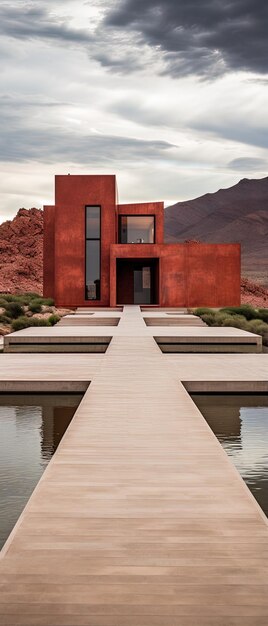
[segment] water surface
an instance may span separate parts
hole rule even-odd
[[[41,394],[0,394],[0,549],[6,540],[59,443],[72,418],[77,407],[82,398],[81,394]]]
[[[260,505],[264,512],[268,517],[268,396],[261,394],[254,395],[250,394],[190,394],[209,425],[236,467]]]

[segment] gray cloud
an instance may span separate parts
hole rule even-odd
[[[134,30],[143,41],[161,52],[166,66],[165,71],[174,76],[197,74],[208,78],[232,70],[246,70],[263,74],[268,72],[268,40],[267,36],[268,20],[268,5],[267,0],[213,0],[119,0],[105,16],[105,26],[123,31]]]
[[[135,99],[132,95],[132,97],[120,99],[107,106],[107,109],[120,117],[145,126],[174,126],[174,123],[178,125],[179,115],[174,114],[171,120],[168,114],[163,108],[157,109],[152,106],[152,104],[146,104],[143,99]]]
[[[13,115],[12,110],[15,111],[21,110],[23,108],[25,112],[28,109],[34,108],[38,109],[47,108],[60,108],[66,106],[70,106],[70,103],[61,101],[54,100],[50,98],[44,96],[41,98],[33,95],[23,96],[16,94],[4,94],[0,96],[0,110],[3,115],[9,114],[10,116]]]
[[[227,166],[230,169],[237,171],[263,171],[268,168],[268,163],[266,159],[250,157],[240,157],[242,158],[237,158],[229,162]]]
[[[59,42],[81,43],[88,44],[92,39],[91,35],[86,30],[80,29],[73,29],[63,20],[51,14],[43,7],[24,3],[21,5],[14,3],[7,4],[5,3],[0,6],[0,34],[6,36],[18,39],[33,39],[56,40]]]
[[[155,161],[162,159],[169,160],[169,151],[172,159],[173,150],[178,147],[165,141],[153,140],[142,140],[130,137],[70,132],[58,128],[54,129],[50,127],[46,129],[36,128],[27,129],[21,125],[21,118],[15,113],[9,116],[3,124],[0,140],[0,160],[6,162],[21,162],[34,161],[46,163],[68,162],[84,164],[90,167],[97,165],[101,167],[111,164],[112,171],[116,164],[125,163]]]
[[[215,122],[208,119],[203,119],[201,120],[193,121],[190,127],[194,130],[200,131],[206,135],[210,134],[219,137],[235,142],[241,143],[267,149],[268,147],[268,137],[267,128],[265,125],[261,126],[261,125],[250,126],[250,124],[242,121],[238,124],[235,120],[233,122],[228,119],[224,122],[220,120]]]

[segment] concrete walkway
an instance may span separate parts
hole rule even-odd
[[[139,307],[125,307],[121,321],[106,353],[98,364],[89,387],[61,443],[3,550],[1,564],[0,625],[7,626],[268,626],[268,528],[266,518],[178,379],[177,365],[161,352],[145,325]]]

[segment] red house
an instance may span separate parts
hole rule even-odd
[[[202,244],[192,243],[164,244],[164,207],[162,202],[121,205],[117,203],[116,177],[112,175],[60,175],[55,178],[55,206],[45,206],[44,211],[44,295],[54,297],[56,305],[69,307],[86,306],[114,306],[124,304],[145,304],[166,307],[227,306],[240,304],[240,244]]]

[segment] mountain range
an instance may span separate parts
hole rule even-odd
[[[238,184],[226,189],[221,189],[215,193],[208,193],[195,199],[174,204],[165,209],[165,242],[182,242],[192,240],[197,240],[202,242],[221,243],[240,242],[242,253],[242,275],[252,280],[268,286],[268,177],[261,179],[242,179]]]

